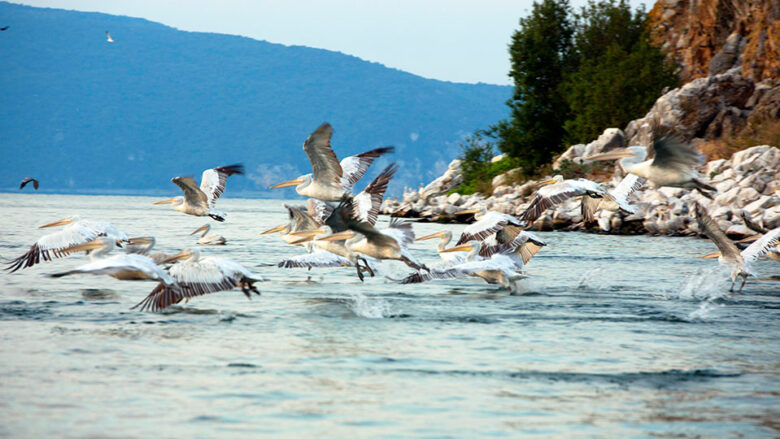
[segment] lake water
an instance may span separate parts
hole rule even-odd
[[[742,294],[728,295],[727,272],[699,256],[716,250],[709,241],[691,238],[539,233],[549,244],[527,265],[526,295],[514,296],[477,280],[452,280],[401,286],[376,277],[361,283],[352,269],[278,269],[273,264],[302,250],[258,233],[287,219],[279,200],[221,199],[218,208],[229,213],[225,223],[212,222],[215,232],[227,237],[228,246],[200,248],[203,254],[229,256],[267,279],[250,302],[237,290],[200,297],[160,314],[129,310],[155,286],[149,282],[124,282],[97,276],[45,277],[86,262],[84,256],[73,256],[0,277],[0,437],[256,437],[481,437],[780,437],[780,282],[750,278]],[[156,198],[0,194],[3,227],[0,237],[0,256],[6,261],[21,254],[45,231],[35,227],[75,213],[86,219],[106,220],[133,236],[155,235],[160,249],[170,253],[196,244],[189,233],[207,221],[151,204]],[[435,262],[438,257],[430,240],[414,244],[413,251],[422,261]],[[414,224],[418,237],[445,228],[459,233],[463,225]],[[755,266],[762,279],[780,273],[780,264],[764,260]],[[407,270],[394,262],[386,269],[399,276]]]

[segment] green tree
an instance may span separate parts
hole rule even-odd
[[[496,124],[482,134],[495,140],[500,151],[517,158],[525,173],[531,174],[535,168],[550,161],[554,154],[560,151],[564,134],[563,125],[568,116],[567,105],[559,91],[564,75],[571,67],[571,57],[573,26],[569,18],[570,8],[568,0],[543,0],[534,4],[530,16],[520,19],[520,29],[514,33],[510,47],[511,67],[510,76],[514,79],[515,89],[512,99],[506,103],[511,107],[511,118]]]
[[[571,116],[564,124],[566,133],[565,140],[569,143],[585,143],[594,139],[607,127],[623,127],[630,121],[645,114],[660,95],[664,87],[677,85],[677,78],[674,67],[665,60],[665,54],[650,44],[647,30],[646,15],[642,7],[632,12],[626,0],[591,1],[575,17],[576,29],[571,57],[577,68],[567,74],[561,89]]]

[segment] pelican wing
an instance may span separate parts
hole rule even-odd
[[[396,218],[392,218],[389,226],[381,231],[381,233],[392,238],[401,245],[403,249],[414,243],[415,235],[412,228],[412,224],[408,222],[402,222]]]
[[[304,143],[303,148],[307,155],[311,163],[313,172],[313,179],[325,183],[340,184],[343,173],[342,168],[336,156],[331,147],[330,141],[332,136],[333,130],[330,124],[324,123],[311,134]]]
[[[695,214],[698,226],[701,232],[714,242],[719,249],[723,257],[727,259],[736,260],[741,256],[738,247],[730,240],[709,215],[704,207],[695,202]]]
[[[522,231],[518,231],[514,238],[510,241],[501,243],[494,245],[484,245],[480,248],[479,255],[486,258],[492,257],[493,255],[514,253],[520,248],[530,242],[537,246],[541,247],[546,245],[546,243],[530,232]],[[534,254],[539,250],[535,250],[531,256]]]
[[[307,214],[320,224],[325,224],[326,220],[330,217],[334,210],[334,207],[327,203],[323,201],[312,198],[307,199]]]
[[[193,205],[201,205],[208,208],[209,203],[207,195],[199,189],[195,181],[190,177],[176,177],[171,180],[182,189],[187,202]]]
[[[579,179],[575,180],[568,180],[540,188],[531,202],[528,208],[519,216],[528,225],[537,219],[549,208],[577,196],[588,194],[603,196],[606,192],[600,185],[591,181],[584,179]]]
[[[351,192],[354,184],[362,178],[375,159],[385,154],[394,152],[394,146],[378,148],[353,156],[343,159],[340,163],[343,173],[341,183],[347,192]]]
[[[533,242],[529,241],[522,245],[520,248],[519,254],[523,262],[523,264],[527,264],[532,258],[543,246]]]
[[[665,136],[654,140],[652,148],[655,154],[652,164],[653,167],[668,169],[684,173],[689,173],[696,167],[704,163],[704,157],[697,149],[690,145],[684,144],[676,138],[672,136]]]
[[[353,206],[355,210],[354,215],[358,220],[367,222],[372,225],[376,224],[384,195],[387,189],[388,184],[394,175],[398,168],[396,164],[391,164],[382,171],[361,193],[354,197]]]
[[[521,226],[523,223],[513,216],[497,212],[487,212],[480,220],[465,227],[456,245],[460,245],[473,240],[484,241],[485,239],[501,230],[509,224]]]
[[[628,200],[630,195],[642,187],[646,181],[645,178],[629,173],[619,183],[610,193],[620,208],[629,213],[636,213],[636,207],[630,204]]]
[[[23,268],[29,268],[43,261],[49,261],[55,258],[59,258],[67,256],[71,253],[65,250],[72,246],[92,241],[100,236],[99,231],[89,227],[84,226],[78,223],[74,223],[56,232],[42,236],[30,248],[27,252],[11,261],[6,269],[13,272]]]
[[[313,218],[303,209],[296,208],[285,205],[288,209],[289,214],[293,225],[292,231],[301,231],[314,230],[319,228],[321,224]]]
[[[19,188],[20,190],[24,188],[28,183],[32,182],[33,184],[34,189],[36,190],[39,188],[39,184],[38,180],[35,179],[30,177],[25,177],[22,181]]]
[[[244,166],[241,164],[225,166],[205,170],[202,174],[200,189],[207,197],[209,207],[213,208],[217,200],[224,192],[227,178],[232,175],[236,174],[240,175],[244,175]]]
[[[338,267],[353,266],[349,259],[343,257],[330,252],[319,249],[312,252],[294,256],[279,262],[278,267],[285,268],[302,268],[325,267]]]
[[[764,234],[761,238],[754,242],[740,253],[747,263],[755,260],[767,253],[780,242],[780,228],[776,228]]]
[[[748,228],[758,233],[763,234],[767,233],[766,229],[753,221],[750,215],[750,213],[743,209],[739,211],[739,215],[745,224],[747,228]]]

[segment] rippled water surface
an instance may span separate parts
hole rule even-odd
[[[400,286],[377,277],[361,283],[351,269],[296,270],[275,268],[275,263],[302,250],[258,233],[287,219],[279,201],[222,199],[219,207],[229,213],[227,223],[214,223],[213,231],[227,237],[228,246],[201,248],[204,254],[229,256],[268,279],[258,285],[263,294],[248,301],[239,290],[214,294],[158,314],[129,310],[155,286],[150,282],[121,282],[108,277],[76,276],[55,279],[44,276],[85,262],[83,255],[45,263],[15,274],[0,274],[0,437],[243,437],[261,434],[296,437],[518,437],[777,437],[780,433],[780,283],[768,279],[780,272],[780,265],[768,260],[756,264],[761,280],[750,279],[742,294],[728,295],[727,275],[712,261],[699,258],[715,248],[708,241],[690,238],[621,237],[566,233],[541,233],[549,244],[527,267],[526,295],[513,296],[475,279]],[[44,232],[35,226],[73,214],[109,221],[132,236],[155,235],[160,249],[170,253],[196,244],[190,232],[207,221],[152,204],[154,198],[0,194],[3,228],[0,237],[0,255],[5,261],[21,254]],[[438,258],[429,240],[412,248],[421,260],[433,262]],[[419,237],[445,227],[457,233],[464,226],[414,224]],[[403,265],[389,264],[385,271],[399,277],[407,271]]]

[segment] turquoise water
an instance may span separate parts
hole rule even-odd
[[[0,277],[0,437],[243,437],[250,436],[322,437],[777,437],[780,433],[780,293],[777,281],[751,279],[742,294],[728,295],[727,274],[699,256],[715,250],[709,241],[692,238],[606,236],[575,233],[541,233],[548,244],[527,267],[526,295],[514,296],[476,280],[400,285],[376,277],[361,284],[351,269],[296,270],[275,268],[275,263],[302,250],[258,233],[287,219],[279,201],[223,199],[218,207],[228,213],[227,223],[212,223],[215,232],[228,238],[226,247],[200,247],[203,254],[227,255],[268,279],[251,302],[238,290],[201,297],[161,314],[130,311],[155,285],[94,276],[44,277],[85,262],[83,256],[71,257]],[[189,233],[207,221],[151,204],[156,198],[0,194],[4,222],[0,238],[0,255],[5,261],[21,254],[43,233],[36,226],[76,213],[87,219],[108,220],[132,236],[155,235],[160,249],[170,253],[196,244]],[[428,263],[437,259],[431,240],[415,244],[412,252]],[[414,224],[419,237],[445,227],[459,233],[463,225]],[[755,266],[761,279],[780,273],[780,265],[766,260]],[[384,269],[397,277],[407,272],[404,265],[390,264]]]

